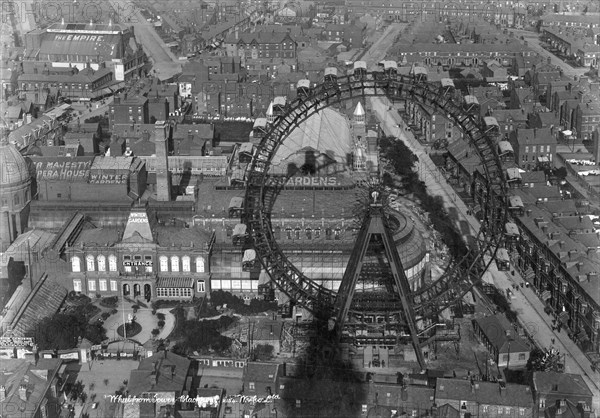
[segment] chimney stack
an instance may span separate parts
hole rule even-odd
[[[27,401],[27,386],[22,384],[19,387],[18,391],[19,397],[22,401]]]

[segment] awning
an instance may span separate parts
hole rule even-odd
[[[589,338],[587,334],[584,329],[580,329],[580,330],[577,335],[577,337],[580,341],[584,342],[589,340]]]
[[[232,197],[229,205],[229,209],[239,209],[243,208],[243,198],[241,197]]]
[[[482,279],[482,280],[485,284],[494,285],[493,277],[491,273],[488,271],[487,271],[483,274]]]
[[[524,205],[520,196],[510,196],[509,199],[509,207],[513,208],[517,207],[518,208],[523,208]]]
[[[525,280],[528,281],[532,280],[535,276],[535,272],[530,268],[525,272]]]
[[[506,170],[508,181],[515,180],[521,180],[521,176],[519,171],[518,168],[509,168]]]
[[[506,141],[500,141],[498,144],[498,146],[500,154],[503,154],[509,152],[514,152],[510,142]]]
[[[541,298],[544,301],[550,300],[552,296],[550,291],[548,290],[547,290],[543,292],[542,291]]]
[[[158,277],[156,287],[159,288],[194,288],[194,278],[188,277]]]
[[[245,224],[236,224],[233,231],[233,236],[241,236],[246,235],[247,227]]]
[[[265,128],[267,125],[267,119],[265,118],[257,118],[254,123],[253,128],[253,129],[258,128]]]
[[[499,248],[496,254],[496,256],[497,260],[502,261],[509,262],[510,260],[509,255],[507,249],[503,248]]]
[[[560,321],[565,325],[569,318],[569,316],[568,312],[564,311],[560,313],[558,317]]]
[[[256,258],[256,251],[253,249],[247,249],[244,253],[242,262],[251,262],[255,260]]]
[[[242,152],[246,153],[251,154],[253,150],[253,144],[249,142],[241,144],[239,151]]]
[[[519,235],[519,231],[517,225],[511,222],[509,222],[505,224],[505,230],[508,235],[513,235],[517,236]]]

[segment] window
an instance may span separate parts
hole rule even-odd
[[[144,256],[145,266],[145,271],[147,272],[151,272],[153,271],[152,260],[152,256],[150,255],[146,255]]]
[[[74,279],[73,282],[73,288],[75,292],[81,292],[82,290],[82,284],[81,280],[78,279]]]
[[[203,257],[196,257],[195,264],[196,262],[196,272],[202,273],[205,272],[205,268],[204,259]]]
[[[97,257],[98,271],[102,272],[106,271],[106,258],[104,255],[100,255]]]
[[[529,153],[529,146],[525,146],[525,153]]]
[[[249,389],[251,390],[255,390],[255,383],[253,382],[249,382]]]
[[[284,384],[280,384],[279,388],[280,390],[284,390],[285,389],[285,385]]]
[[[460,409],[462,410],[466,410],[467,408],[467,402],[465,401],[461,401],[460,404]]]
[[[182,271],[185,272],[189,272],[191,271],[190,262],[190,257],[188,256],[183,256],[181,262],[182,260]]]
[[[89,291],[96,291],[96,281],[94,280],[89,280],[88,283],[88,287]]]
[[[168,270],[168,258],[165,256],[161,256],[159,260],[160,266],[160,271],[163,272],[167,272]]]
[[[362,404],[362,414],[365,415],[367,414],[367,407],[369,407],[365,404]]]
[[[108,259],[109,261],[109,271],[113,272],[117,271],[117,259],[115,255],[109,255]]]
[[[101,279],[100,281],[99,279],[99,290],[102,291],[107,291],[107,281],[105,279]]]
[[[525,408],[519,408],[519,416],[525,416]]]
[[[297,399],[296,400],[296,408],[300,408],[301,406],[301,400]]]
[[[524,361],[526,358],[526,354],[524,353],[519,353],[518,359]]]
[[[507,362],[509,361],[509,355],[507,354],[503,354],[502,359],[502,361]]]
[[[532,146],[532,153],[536,153],[537,147],[536,146]]]
[[[205,292],[205,281],[203,280],[198,280],[197,283],[197,292]]]
[[[489,405],[482,405],[482,411],[485,413],[487,413],[489,409]]]
[[[71,258],[71,262],[72,272],[81,272],[81,262],[80,258],[75,256]]]
[[[510,407],[505,407],[504,410],[505,410],[505,414],[507,415],[511,415],[512,413],[512,411]]]
[[[123,256],[123,260],[124,268],[125,272],[131,272],[132,270],[131,263],[132,259],[131,255],[125,255]]]
[[[86,265],[87,271],[95,271],[95,260],[93,255],[87,255],[86,260]]]
[[[115,280],[111,280],[110,283],[110,290],[114,292],[115,291],[117,291],[117,281]]]
[[[179,257],[177,256],[172,256],[171,259],[171,271],[175,272],[179,272],[180,270],[179,261]]]

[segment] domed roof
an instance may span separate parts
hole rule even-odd
[[[12,186],[22,184],[27,184],[30,180],[29,172],[27,164],[24,158],[14,145],[9,143],[5,137],[0,139],[0,186]]]

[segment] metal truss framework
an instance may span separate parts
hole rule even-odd
[[[500,160],[493,140],[478,123],[475,116],[466,112],[447,88],[409,77],[381,78],[379,73],[368,72],[360,77],[351,76],[339,77],[336,83],[322,83],[311,89],[306,95],[300,96],[286,106],[286,113],[282,114],[270,125],[246,171],[246,188],[244,212],[244,219],[262,265],[278,288],[297,304],[324,318],[336,315],[335,309],[336,292],[322,286],[308,278],[290,262],[276,241],[271,224],[271,209],[279,191],[276,187],[269,186],[269,168],[278,148],[295,128],[312,115],[327,107],[350,100],[385,96],[392,101],[414,101],[421,102],[444,113],[468,135],[471,144],[480,158],[488,184],[487,200],[484,206],[484,220],[475,240],[469,244],[469,252],[461,259],[452,261],[442,276],[434,282],[409,295],[415,320],[434,318],[442,311],[460,300],[481,277],[489,265],[503,237],[502,231],[506,221],[507,213],[505,181]],[[491,255],[486,263],[484,259],[485,254]]]

